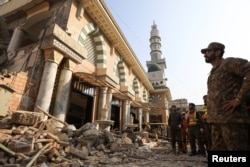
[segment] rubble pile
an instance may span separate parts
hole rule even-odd
[[[52,167],[57,166],[70,166],[74,167],[81,166],[95,166],[116,165],[126,163],[137,160],[147,159],[152,156],[152,152],[150,148],[144,145],[146,139],[141,135],[128,130],[122,133],[120,132],[116,132],[105,131],[101,132],[97,130],[97,124],[87,123],[77,130],[73,125],[64,124],[66,125],[61,129],[57,129],[55,126],[55,121],[59,121],[51,117],[44,121],[43,122],[44,113],[39,113],[24,111],[16,111],[0,119],[0,166],[7,167],[15,167],[24,166],[28,167],[33,166],[48,166]]]

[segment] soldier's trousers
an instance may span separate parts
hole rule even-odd
[[[244,151],[249,150],[249,137],[248,128],[249,126],[245,124],[227,124],[213,123],[211,124],[211,128],[212,144],[211,151]]]

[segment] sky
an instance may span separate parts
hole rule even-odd
[[[166,59],[167,68],[165,70],[165,75],[167,79],[167,85],[171,92],[172,100],[185,98],[190,102],[197,104],[203,104],[202,98],[207,92],[207,79],[212,65],[206,63],[203,56],[200,51],[202,48],[206,48],[210,42],[222,42],[225,46],[225,51],[224,58],[229,57],[238,57],[250,60],[250,0],[105,0],[105,2],[119,26],[132,49],[143,66],[144,70],[147,71],[146,62],[151,60],[150,53],[150,42],[149,42],[151,27],[155,21],[160,34],[161,42],[162,58]]]

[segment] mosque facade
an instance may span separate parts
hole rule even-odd
[[[34,112],[46,112],[61,120],[79,127],[88,122],[94,122],[100,125],[100,128],[124,130],[130,125],[135,123],[131,120],[138,119],[137,127],[141,131],[143,124],[150,123],[166,124],[168,116],[168,103],[171,99],[170,89],[166,85],[166,80],[164,70],[166,66],[165,58],[161,58],[161,45],[159,33],[156,23],[152,25],[150,40],[151,60],[146,62],[149,71],[145,71],[108,8],[103,0],[25,0],[19,1],[5,0],[0,2],[0,94],[2,99],[0,103],[0,115],[4,116],[10,111],[24,110]],[[56,126],[61,127],[64,126],[58,122]]]

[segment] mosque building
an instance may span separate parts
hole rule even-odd
[[[114,129],[123,130],[130,126],[135,118],[139,121],[137,129],[141,130],[144,123],[166,124],[168,116],[168,103],[171,99],[170,89],[166,85],[166,79],[164,71],[166,67],[165,58],[161,58],[161,40],[157,26],[153,22],[150,39],[151,60],[146,62],[149,71],[145,71],[108,8],[104,0],[23,0],[19,1],[3,0],[0,4],[0,100],[0,116],[4,116],[10,111],[17,111],[21,110],[35,112],[46,112],[60,120],[79,127],[88,122],[97,123],[100,129]],[[59,121],[57,127],[63,126]]]

